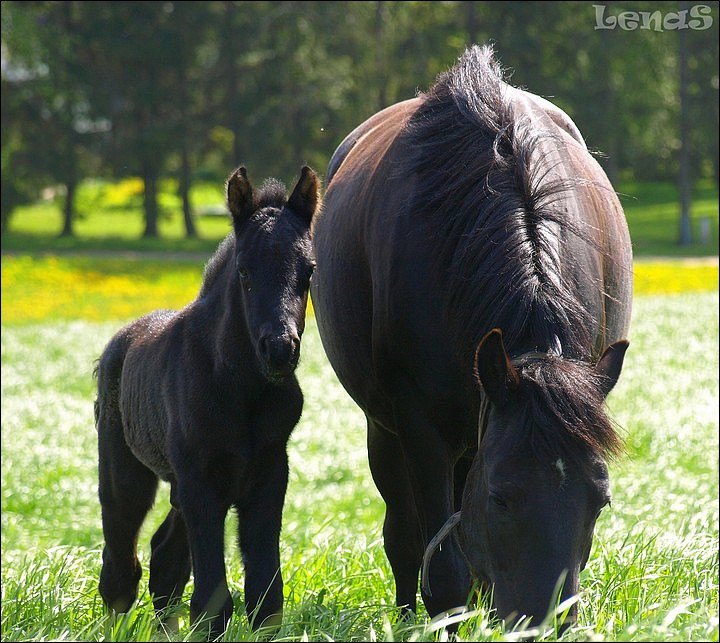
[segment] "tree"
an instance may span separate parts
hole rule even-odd
[[[692,241],[690,218],[690,210],[692,190],[692,182],[690,172],[690,126],[688,118],[688,67],[687,36],[685,29],[679,29],[678,33],[679,53],[679,66],[680,134],[680,169],[679,173],[680,201],[680,232],[679,241],[680,245],[689,245]],[[680,2],[680,11],[688,11],[687,2]]]
[[[174,14],[177,2],[156,3],[96,2],[84,4],[84,54],[86,64],[95,72],[95,105],[101,111],[107,113],[112,124],[110,154],[115,173],[121,175],[135,174],[142,178],[144,186],[143,205],[145,220],[144,237],[157,237],[159,213],[158,196],[159,182],[168,154],[178,147],[177,142],[186,112],[177,109],[178,94],[187,90],[182,80],[186,77],[189,57],[186,42],[190,35],[177,29]]]
[[[3,128],[3,163],[11,164],[9,157],[15,156],[11,171],[26,175],[26,186],[41,181],[62,184],[64,195],[62,235],[72,235],[75,212],[75,194],[79,182],[92,165],[92,136],[104,126],[91,118],[89,104],[90,79],[79,59],[78,25],[81,2],[42,2],[28,3],[4,2],[3,7],[3,43],[9,53],[8,67],[3,70],[3,118],[8,119]],[[14,187],[6,186],[3,170],[3,192],[10,187],[10,204],[23,193],[15,182]],[[10,214],[3,212],[3,226]]]

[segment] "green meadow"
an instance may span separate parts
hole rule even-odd
[[[177,224],[169,242],[141,242],[116,221],[113,236],[104,236],[94,216],[77,223],[82,238],[68,241],[40,231],[41,208],[58,215],[47,203],[18,216],[3,241],[2,275],[2,617],[0,637],[4,641],[182,641],[199,639],[184,615],[177,632],[165,632],[154,618],[146,583],[150,538],[169,508],[167,486],[163,485],[138,541],[144,569],[137,605],[114,622],[106,617],[97,589],[101,560],[102,537],[97,489],[96,433],[93,424],[93,366],[108,339],[124,322],[154,308],[181,306],[196,295],[205,259],[228,228],[224,217],[201,218],[201,242],[184,242]],[[646,186],[625,200],[636,250],[635,293],[629,352],[619,384],[609,397],[608,408],[626,442],[626,454],[610,466],[614,502],[600,515],[590,561],[582,575],[579,622],[562,635],[563,641],[718,641],[718,472],[718,268],[716,258],[687,261],[681,253],[701,257],[717,255],[717,201],[708,192],[705,205],[712,223],[710,244],[685,253],[673,251],[670,197]],[[280,545],[286,597],[283,625],[274,635],[277,641],[392,641],[456,640],[515,641],[528,633],[504,631],[485,602],[467,614],[431,621],[421,606],[414,622],[399,621],[394,605],[393,578],[382,547],[384,505],[372,481],[366,455],[364,418],[335,377],[325,356],[311,312],[304,340],[298,374],[306,400],[302,418],[288,444],[291,472]],[[243,571],[235,540],[236,517],[227,519],[226,560],[237,611],[223,640],[260,640],[264,636],[250,631],[243,607]],[[193,255],[166,257],[103,252],[169,249],[193,251]],[[667,210],[653,226],[652,211],[644,208],[649,194],[665,200]],[[550,621],[531,632],[536,640],[556,640],[557,634]],[[444,627],[454,618],[460,624],[456,635],[449,635]],[[100,250],[103,255],[63,251]]]
[[[58,237],[62,227],[62,199],[55,195],[35,204],[19,207],[13,215],[8,230],[2,237],[2,250],[21,252],[63,252],[83,250],[193,251],[212,252],[218,242],[229,230],[229,217],[217,215],[223,212],[222,180],[216,183],[200,182],[193,186],[190,196],[195,213],[199,239],[185,239],[176,182],[169,179],[161,181],[159,201],[160,212],[159,239],[140,239],[143,229],[140,213],[142,185],[137,178],[113,182],[94,179],[83,181],[79,187],[76,204],[75,237]],[[636,257],[665,256],[678,257],[718,255],[719,241],[717,188],[710,181],[700,181],[694,186],[691,213],[692,245],[681,247],[676,244],[679,232],[679,198],[677,188],[669,183],[628,183],[618,185],[618,193],[627,217]],[[707,220],[708,238],[703,240],[701,220]]]
[[[686,275],[692,293],[636,294],[630,350],[620,382],[609,398],[609,408],[626,439],[627,455],[611,466],[613,504],[599,519],[591,560],[583,573],[579,623],[563,635],[563,640],[718,640],[718,322],[717,267],[701,288],[691,267],[678,262],[671,271]],[[7,320],[22,285],[3,280],[2,373],[2,640],[192,640],[197,637],[183,620],[179,632],[167,635],[154,620],[145,571],[136,608],[113,624],[106,619],[97,590],[102,538],[96,490],[96,439],[93,424],[93,362],[124,319],[47,318]],[[447,635],[441,623],[430,622],[421,607],[415,623],[398,622],[393,605],[393,580],[382,547],[381,527],[384,507],[368,472],[363,416],[338,383],[322,349],[313,317],[309,319],[298,376],[307,397],[303,415],[289,443],[291,474],[281,539],[286,598],[285,617],[277,641],[444,640]],[[238,609],[224,640],[254,640],[243,611],[242,569],[233,533],[235,517],[228,517],[226,562]],[[515,640],[520,634],[505,633],[484,604],[462,618],[457,640]],[[140,556],[147,565],[150,537],[168,509],[167,488],[162,485],[155,505],[140,535]],[[35,296],[39,308],[54,291],[37,289]],[[154,295],[157,306],[163,306],[163,282]],[[540,639],[554,639],[551,628],[535,634]]]

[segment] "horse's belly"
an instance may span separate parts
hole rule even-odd
[[[153,381],[152,374],[133,372],[133,357],[129,355],[124,367],[120,396],[120,407],[125,441],[135,457],[163,480],[169,480],[173,472],[167,457],[166,439],[167,433],[167,416],[161,402],[161,397],[157,381]],[[132,377],[127,377],[132,371]]]
[[[123,422],[125,439],[135,457],[162,479],[168,481],[172,476],[172,469],[165,454],[164,433],[158,436],[156,431],[151,431],[145,426],[131,420]]]

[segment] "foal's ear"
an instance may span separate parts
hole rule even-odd
[[[241,223],[251,216],[254,210],[254,204],[253,189],[247,177],[247,172],[245,166],[240,166],[230,175],[226,183],[227,203],[229,209],[235,223]]]
[[[310,224],[320,201],[320,180],[312,169],[307,166],[303,166],[300,177],[287,203],[288,207],[301,216]]]
[[[519,376],[510,359],[505,349],[502,337],[502,331],[496,328],[486,334],[477,347],[475,358],[475,376],[479,384],[492,403],[496,406],[501,407],[505,405],[511,394],[519,385]]]
[[[601,377],[601,390],[603,397],[606,397],[613,388],[617,382],[622,368],[625,354],[629,344],[628,340],[624,339],[616,342],[609,346],[605,351],[595,367],[596,371]]]

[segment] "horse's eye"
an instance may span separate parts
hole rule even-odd
[[[489,497],[490,503],[501,509],[507,509],[508,507],[507,502],[499,495],[495,493],[490,493]]]
[[[246,268],[241,266],[239,266],[237,270],[239,276],[241,280],[245,281],[249,278],[249,274]]]
[[[596,521],[599,517],[603,509],[607,506],[611,506],[611,501],[609,498],[600,506],[595,515],[595,519]]]

